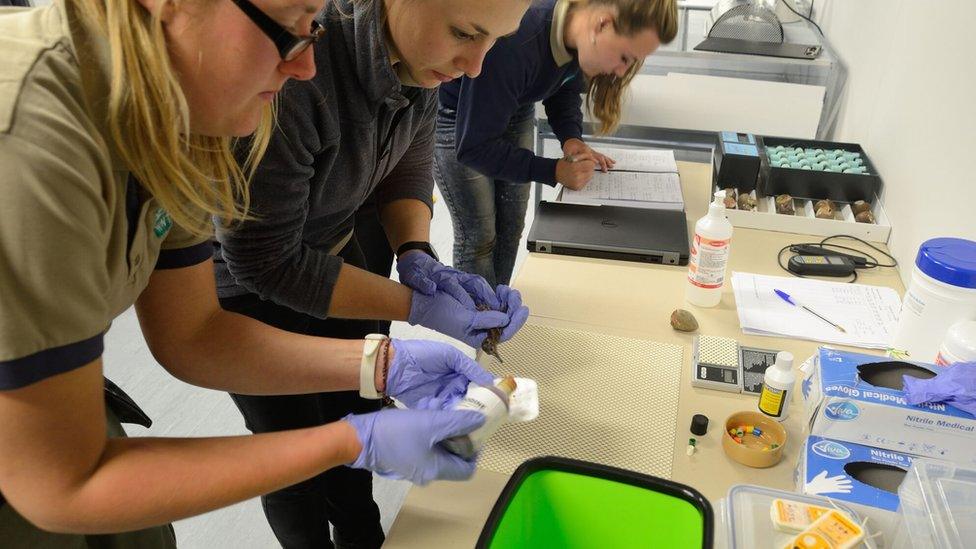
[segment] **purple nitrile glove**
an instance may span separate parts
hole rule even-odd
[[[969,363],[955,363],[941,370],[939,374],[932,378],[923,380],[907,375],[903,375],[903,388],[907,403],[913,405],[930,402],[943,402],[960,409],[976,417],[976,362]]]
[[[502,304],[502,309],[508,315],[509,321],[508,325],[502,330],[500,341],[506,341],[515,335],[515,334],[525,323],[529,315],[529,311],[527,307],[523,305],[520,292],[506,285],[498,285],[496,289],[496,293]]]
[[[419,291],[413,291],[408,321],[412,325],[421,325],[457,339],[473,347],[479,347],[486,338],[488,329],[506,327],[509,323],[509,317],[505,313],[493,310],[479,311],[474,306],[466,306],[444,291],[437,291],[432,295],[427,295]]]
[[[465,273],[453,268],[445,266],[432,257],[420,251],[413,251],[405,254],[397,260],[397,271],[401,282],[415,290],[429,296],[433,295],[439,290],[449,294],[466,307],[472,309],[479,305],[484,304],[495,310],[501,310],[501,303],[484,278],[475,274]]]
[[[485,385],[492,385],[495,381],[493,375],[485,370],[476,362],[449,344],[425,340],[402,340],[392,339],[391,343],[393,347],[393,357],[387,374],[386,393],[410,408],[416,408],[419,401],[429,398],[437,398],[447,401],[462,397],[465,393],[469,382]]]
[[[468,461],[445,450],[438,443],[447,438],[468,433],[484,424],[485,415],[474,411],[385,409],[378,412],[360,415],[348,415],[343,419],[353,426],[362,445],[362,451],[350,467],[371,470],[384,477],[409,481],[422,485],[434,480],[463,480],[471,477],[475,469],[475,460]]]

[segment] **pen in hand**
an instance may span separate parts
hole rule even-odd
[[[831,321],[804,305],[797,302],[788,294],[778,289],[774,289],[774,292],[784,301],[791,305],[805,310],[834,327],[842,333],[846,333],[846,330],[838,324]]]

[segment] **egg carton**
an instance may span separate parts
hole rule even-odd
[[[856,221],[850,203],[834,201],[837,208],[833,219],[817,218],[814,213],[815,199],[793,198],[795,214],[791,215],[776,213],[774,197],[757,195],[755,188],[749,194],[756,200],[757,206],[755,210],[726,209],[726,215],[733,226],[821,236],[850,235],[872,242],[887,243],[891,229],[889,220],[880,201],[876,197],[872,202],[872,213],[875,218],[875,223],[861,223]],[[715,185],[713,192],[721,190]]]

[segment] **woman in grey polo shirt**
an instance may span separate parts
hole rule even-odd
[[[426,342],[332,340],[289,333],[221,309],[216,299],[209,241],[210,219],[241,220],[247,205],[246,177],[233,159],[230,136],[255,135],[246,170],[260,157],[271,126],[270,103],[287,79],[309,79],[315,71],[310,45],[322,33],[312,21],[323,0],[249,0],[182,2],[147,0],[59,0],[43,9],[0,9],[0,249],[0,495],[0,545],[7,547],[163,547],[175,544],[168,521],[200,513],[284,487],[344,463],[421,483],[437,478],[470,477],[475,465],[443,451],[435,442],[479,426],[479,414],[433,410],[382,410],[311,428],[254,436],[215,438],[125,438],[118,418],[139,415],[139,409],[102,378],[102,336],[114,317],[135,303],[145,338],[158,361],[174,375],[192,384],[247,394],[282,394],[359,389],[362,395],[390,395],[410,406],[430,396],[437,400],[461,394],[469,380],[489,383],[492,376],[449,346]]]
[[[439,263],[429,242],[433,181],[431,175],[437,86],[453,77],[478,75],[483,57],[497,38],[516,31],[528,0],[333,0],[320,18],[327,31],[315,48],[317,75],[308,82],[293,82],[283,90],[278,128],[255,175],[251,190],[255,219],[217,232],[219,243],[215,256],[217,287],[223,307],[290,331],[330,337],[357,338],[382,330],[377,320],[403,320],[442,332],[477,348],[492,328],[501,328],[500,340],[509,339],[529,316],[517,291],[504,286],[493,289],[479,276],[463,273]],[[367,471],[338,467],[262,498],[263,508],[277,538],[285,548],[378,548],[384,539],[379,510],[372,497],[371,476]],[[253,433],[272,432],[327,423],[348,414],[377,408],[375,401],[363,401],[356,392],[276,396],[232,395]],[[370,256],[385,249],[396,250],[400,284],[388,279],[392,258],[371,263]],[[362,228],[381,223],[377,236]]]

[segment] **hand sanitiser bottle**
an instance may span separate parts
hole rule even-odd
[[[721,301],[722,290],[730,251],[730,244],[733,228],[725,215],[724,191],[717,191],[706,215],[697,221],[691,250],[689,256],[688,283],[686,289],[686,302],[702,307],[713,307]]]
[[[792,369],[794,357],[791,353],[783,351],[776,354],[775,363],[766,370],[758,404],[759,411],[771,418],[780,421],[786,420],[795,382],[795,374]]]
[[[446,439],[441,444],[451,452],[466,459],[474,457],[481,448],[488,437],[492,434],[505,422],[509,414],[509,400],[517,385],[515,380],[511,377],[504,377],[491,386],[483,386],[471,383],[464,397],[453,409],[458,410],[471,410],[480,412],[485,415],[485,422],[482,426],[470,433]]]

